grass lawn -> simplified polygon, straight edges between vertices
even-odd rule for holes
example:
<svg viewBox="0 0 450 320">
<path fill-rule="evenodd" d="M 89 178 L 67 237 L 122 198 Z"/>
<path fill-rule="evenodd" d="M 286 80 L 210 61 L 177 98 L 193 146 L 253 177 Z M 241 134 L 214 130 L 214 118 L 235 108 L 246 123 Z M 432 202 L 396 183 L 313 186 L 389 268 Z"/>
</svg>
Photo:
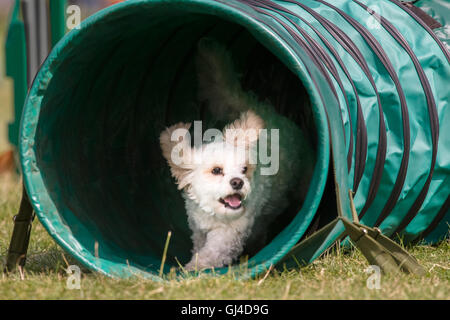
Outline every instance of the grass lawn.
<svg viewBox="0 0 450 320">
<path fill-rule="evenodd" d="M 53 241 L 37 220 L 33 227 L 28 261 L 23 275 L 18 272 L 8 275 L 0 272 L 0 299 L 450 299 L 450 241 L 445 241 L 436 246 L 418 246 L 408 249 L 428 271 L 426 276 L 422 278 L 410 275 L 392 276 L 382 275 L 379 289 L 368 289 L 367 280 L 370 275 L 365 272 L 368 264 L 363 256 L 356 250 L 346 253 L 334 250 L 308 266 L 301 269 L 290 271 L 272 271 L 257 279 L 245 281 L 236 281 L 230 276 L 213 277 L 203 276 L 169 280 L 163 283 L 154 282 L 137 278 L 126 280 L 117 280 L 82 270 L 81 290 L 68 290 L 66 283 L 68 278 L 66 259 L 70 265 L 74 262 Z M 4 261 L 13 226 L 11 217 L 18 209 L 20 193 L 20 184 L 11 177 L 0 177 L 0 259 Z"/>
</svg>

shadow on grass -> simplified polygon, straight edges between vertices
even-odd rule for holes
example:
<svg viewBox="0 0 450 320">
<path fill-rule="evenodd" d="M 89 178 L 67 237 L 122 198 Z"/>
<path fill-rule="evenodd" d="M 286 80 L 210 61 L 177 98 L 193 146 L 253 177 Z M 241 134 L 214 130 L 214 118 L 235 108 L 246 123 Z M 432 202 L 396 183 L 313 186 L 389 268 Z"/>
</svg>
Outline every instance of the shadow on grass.
<svg viewBox="0 0 450 320">
<path fill-rule="evenodd" d="M 66 253 L 61 249 L 55 246 L 43 252 L 33 253 L 29 253 L 26 260 L 25 269 L 26 273 L 34 274 L 55 275 L 55 274 L 66 275 L 68 266 L 72 265 L 76 265 L 80 267 L 83 273 L 91 273 L 91 271 L 87 269 L 80 265 L 76 260 Z M 6 263 L 7 255 L 6 253 L 2 253 L 0 257 L 0 261 L 2 261 L 2 271 Z"/>
</svg>

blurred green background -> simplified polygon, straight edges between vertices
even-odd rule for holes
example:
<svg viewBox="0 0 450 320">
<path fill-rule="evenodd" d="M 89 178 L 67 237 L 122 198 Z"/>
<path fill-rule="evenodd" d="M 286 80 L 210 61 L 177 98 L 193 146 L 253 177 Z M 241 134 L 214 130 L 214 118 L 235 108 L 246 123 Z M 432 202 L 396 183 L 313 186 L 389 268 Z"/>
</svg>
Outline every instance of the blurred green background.
<svg viewBox="0 0 450 320">
<path fill-rule="evenodd" d="M 11 80 L 5 76 L 5 54 L 4 50 L 9 18 L 10 10 L 15 0 L 0 0 L 0 155 L 4 152 L 11 149 L 11 146 L 8 141 L 8 123 L 14 120 L 13 117 L 13 99 L 12 95 L 13 85 Z M 80 6 L 83 19 L 95 12 L 106 6 L 119 2 L 119 0 L 70 0 L 67 4 L 75 4 Z"/>
<path fill-rule="evenodd" d="M 5 77 L 4 43 L 6 34 L 9 10 L 9 9 L 14 0 L 0 0 L 0 71 L 0 154 L 10 148 L 8 141 L 7 124 L 12 121 L 13 113 L 12 88 L 12 81 Z"/>
</svg>

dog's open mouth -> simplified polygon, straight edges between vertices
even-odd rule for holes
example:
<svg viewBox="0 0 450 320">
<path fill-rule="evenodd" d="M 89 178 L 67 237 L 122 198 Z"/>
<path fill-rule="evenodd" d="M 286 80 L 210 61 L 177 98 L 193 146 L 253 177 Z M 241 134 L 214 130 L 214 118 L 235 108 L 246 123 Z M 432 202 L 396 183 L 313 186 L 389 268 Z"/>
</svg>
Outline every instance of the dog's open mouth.
<svg viewBox="0 0 450 320">
<path fill-rule="evenodd" d="M 242 206 L 242 197 L 240 194 L 236 193 L 220 199 L 219 202 L 221 202 L 226 207 L 235 210 L 240 209 Z"/>
</svg>

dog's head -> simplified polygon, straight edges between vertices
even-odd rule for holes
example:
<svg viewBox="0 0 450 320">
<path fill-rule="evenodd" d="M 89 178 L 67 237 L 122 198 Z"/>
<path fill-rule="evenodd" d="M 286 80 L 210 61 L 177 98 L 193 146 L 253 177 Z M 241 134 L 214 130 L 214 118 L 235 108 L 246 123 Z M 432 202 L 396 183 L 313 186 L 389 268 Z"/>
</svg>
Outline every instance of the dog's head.
<svg viewBox="0 0 450 320">
<path fill-rule="evenodd" d="M 160 140 L 163 155 L 168 162 L 179 188 L 184 190 L 190 199 L 194 200 L 204 211 L 225 219 L 232 219 L 242 216 L 245 212 L 245 200 L 251 191 L 251 181 L 256 164 L 256 147 L 260 130 L 264 128 L 264 121 L 251 110 L 242 114 L 239 119 L 230 124 L 223 129 L 223 139 L 217 139 L 212 142 L 203 144 L 197 147 L 191 147 L 189 131 L 190 124 L 181 123 L 168 128 L 161 133 Z"/>
</svg>

